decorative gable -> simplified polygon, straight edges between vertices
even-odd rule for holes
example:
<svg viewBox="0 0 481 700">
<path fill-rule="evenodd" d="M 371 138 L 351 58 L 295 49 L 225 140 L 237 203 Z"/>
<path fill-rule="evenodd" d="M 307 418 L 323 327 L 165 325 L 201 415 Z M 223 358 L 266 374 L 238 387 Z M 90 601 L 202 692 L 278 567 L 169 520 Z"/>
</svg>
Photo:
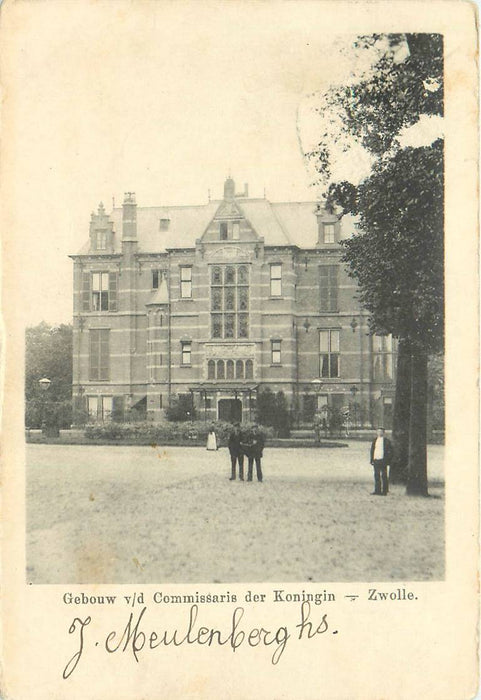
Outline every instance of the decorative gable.
<svg viewBox="0 0 481 700">
<path fill-rule="evenodd" d="M 228 202 L 223 202 L 219 207 L 215 215 L 214 220 L 231 219 L 240 219 L 244 218 L 243 213 L 237 203 L 233 201 Z"/>
</svg>

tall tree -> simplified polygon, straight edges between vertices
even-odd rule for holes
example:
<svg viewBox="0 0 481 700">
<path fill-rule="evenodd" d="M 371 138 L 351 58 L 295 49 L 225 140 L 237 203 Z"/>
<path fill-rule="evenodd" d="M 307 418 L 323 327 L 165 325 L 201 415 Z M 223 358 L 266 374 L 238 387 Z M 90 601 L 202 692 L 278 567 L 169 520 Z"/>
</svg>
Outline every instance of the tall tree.
<svg viewBox="0 0 481 700">
<path fill-rule="evenodd" d="M 411 494 L 427 495 L 426 439 L 427 375 L 427 353 L 442 349 L 444 327 L 443 322 L 443 141 L 439 138 L 427 145 L 416 147 L 405 145 L 407 130 L 415 125 L 427 125 L 426 119 L 443 115 L 443 48 L 441 36 L 424 34 L 362 36 L 356 43 L 357 51 L 372 51 L 377 58 L 367 72 L 356 81 L 333 89 L 325 96 L 324 106 L 337 114 L 338 141 L 347 149 L 349 141 L 359 143 L 372 157 L 372 172 L 359 184 L 333 181 L 331 173 L 333 134 L 327 129 L 317 149 L 312 154 L 325 181 L 330 180 L 328 201 L 341 205 L 342 211 L 358 215 L 360 232 L 345 243 L 345 259 L 351 274 L 359 281 L 362 304 L 371 312 L 371 331 L 378 333 L 391 333 L 399 338 L 398 378 L 394 412 L 395 426 L 394 434 L 400 469 L 406 452 L 408 456 L 407 492 Z"/>
<path fill-rule="evenodd" d="M 72 419 L 71 411 L 72 389 L 72 326 L 68 324 L 62 324 L 58 326 L 52 326 L 42 321 L 38 326 L 26 328 L 25 385 L 26 413 L 26 424 L 32 427 L 39 427 L 47 402 L 51 413 L 58 413 L 61 425 L 69 426 Z M 47 395 L 42 395 L 39 383 L 40 378 L 48 378 L 51 382 Z"/>
</svg>

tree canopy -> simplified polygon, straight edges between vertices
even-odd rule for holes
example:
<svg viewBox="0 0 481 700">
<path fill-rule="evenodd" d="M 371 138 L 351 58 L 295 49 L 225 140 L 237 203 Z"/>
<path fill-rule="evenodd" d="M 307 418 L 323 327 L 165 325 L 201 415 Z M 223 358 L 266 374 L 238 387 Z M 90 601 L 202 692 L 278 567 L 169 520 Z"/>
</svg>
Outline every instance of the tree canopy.
<svg viewBox="0 0 481 700">
<path fill-rule="evenodd" d="M 442 350 L 444 337 L 444 161 L 443 140 L 435 119 L 443 116 L 443 41 L 441 35 L 429 34 L 390 35 L 360 37 L 354 47 L 357 52 L 370 52 L 374 58 L 368 69 L 343 85 L 334 87 L 323 97 L 322 107 L 327 113 L 326 128 L 316 149 L 309 156 L 316 161 L 320 177 L 326 188 L 326 205 L 332 210 L 340 206 L 341 214 L 350 213 L 358 218 L 358 234 L 342 242 L 345 248 L 343 260 L 347 265 L 349 274 L 359 281 L 361 303 L 370 313 L 371 331 L 380 334 L 391 333 L 399 338 L 399 348 L 393 432 L 399 455 L 408 455 L 407 493 L 427 495 L 426 444 L 427 354 Z M 332 167 L 337 150 L 350 151 L 354 143 L 368 153 L 371 160 L 371 170 L 361 182 L 334 178 Z"/>
<path fill-rule="evenodd" d="M 51 380 L 51 384 L 49 390 L 49 394 L 52 399 L 58 401 L 71 399 L 72 395 L 72 326 L 68 324 L 62 324 L 58 326 L 52 326 L 42 321 L 38 326 L 26 328 L 25 389 L 26 400 L 32 399 L 39 394 L 39 380 L 45 377 Z"/>
</svg>

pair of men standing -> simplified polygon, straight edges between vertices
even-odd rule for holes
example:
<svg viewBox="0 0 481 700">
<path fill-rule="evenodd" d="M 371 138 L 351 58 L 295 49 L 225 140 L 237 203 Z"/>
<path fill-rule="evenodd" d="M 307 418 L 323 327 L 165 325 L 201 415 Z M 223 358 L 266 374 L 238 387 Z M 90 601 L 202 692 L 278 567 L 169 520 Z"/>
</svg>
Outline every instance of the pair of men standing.
<svg viewBox="0 0 481 700">
<path fill-rule="evenodd" d="M 370 452 L 370 462 L 374 469 L 375 491 L 370 495 L 387 495 L 388 491 L 388 477 L 387 468 L 391 463 L 393 454 L 392 445 L 389 439 L 384 436 L 384 428 L 378 428 L 377 433 L 377 438 L 372 442 Z"/>
<path fill-rule="evenodd" d="M 244 472 L 243 468 L 245 455 L 248 459 L 248 470 L 247 481 L 252 481 L 253 475 L 253 465 L 255 460 L 256 468 L 257 480 L 262 483 L 263 479 L 261 464 L 261 459 L 263 455 L 264 439 L 256 425 L 252 430 L 245 434 L 241 431 L 239 424 L 235 424 L 234 428 L 229 437 L 228 446 L 230 454 L 232 470 L 230 480 L 236 480 L 236 465 L 238 462 L 239 468 L 239 479 L 244 481 Z"/>
</svg>

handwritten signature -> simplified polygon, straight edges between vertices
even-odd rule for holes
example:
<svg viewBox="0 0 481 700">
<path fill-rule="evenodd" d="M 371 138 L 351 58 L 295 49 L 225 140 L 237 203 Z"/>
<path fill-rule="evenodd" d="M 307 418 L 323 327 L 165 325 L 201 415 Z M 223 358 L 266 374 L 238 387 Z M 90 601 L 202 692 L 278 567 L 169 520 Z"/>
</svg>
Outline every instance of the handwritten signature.
<svg viewBox="0 0 481 700">
<path fill-rule="evenodd" d="M 256 627 L 247 630 L 241 624 L 245 612 L 243 607 L 236 607 L 225 631 L 197 624 L 199 609 L 196 604 L 190 607 L 186 628 L 182 631 L 176 628 L 171 630 L 147 630 L 147 607 L 145 606 L 137 613 L 131 612 L 125 627 L 121 631 L 113 630 L 107 634 L 103 643 L 103 649 L 110 654 L 118 652 L 130 652 L 138 663 L 140 653 L 146 650 L 153 650 L 159 647 L 179 646 L 186 645 L 229 646 L 234 652 L 243 645 L 253 647 L 261 646 L 272 647 L 271 663 L 276 665 L 282 656 L 291 637 L 287 626 L 280 626 L 274 630 Z M 303 602 L 300 607 L 300 621 L 296 626 L 297 632 L 293 638 L 298 640 L 314 638 L 327 632 L 329 628 L 327 614 L 323 614 L 320 620 L 316 622 L 311 621 L 311 606 L 309 602 Z M 69 660 L 63 671 L 63 678 L 67 679 L 77 667 L 84 651 L 87 640 L 86 628 L 93 622 L 90 615 L 83 619 L 75 616 L 68 630 L 69 634 L 77 634 L 77 650 Z M 338 634 L 335 629 L 332 634 Z"/>
</svg>

